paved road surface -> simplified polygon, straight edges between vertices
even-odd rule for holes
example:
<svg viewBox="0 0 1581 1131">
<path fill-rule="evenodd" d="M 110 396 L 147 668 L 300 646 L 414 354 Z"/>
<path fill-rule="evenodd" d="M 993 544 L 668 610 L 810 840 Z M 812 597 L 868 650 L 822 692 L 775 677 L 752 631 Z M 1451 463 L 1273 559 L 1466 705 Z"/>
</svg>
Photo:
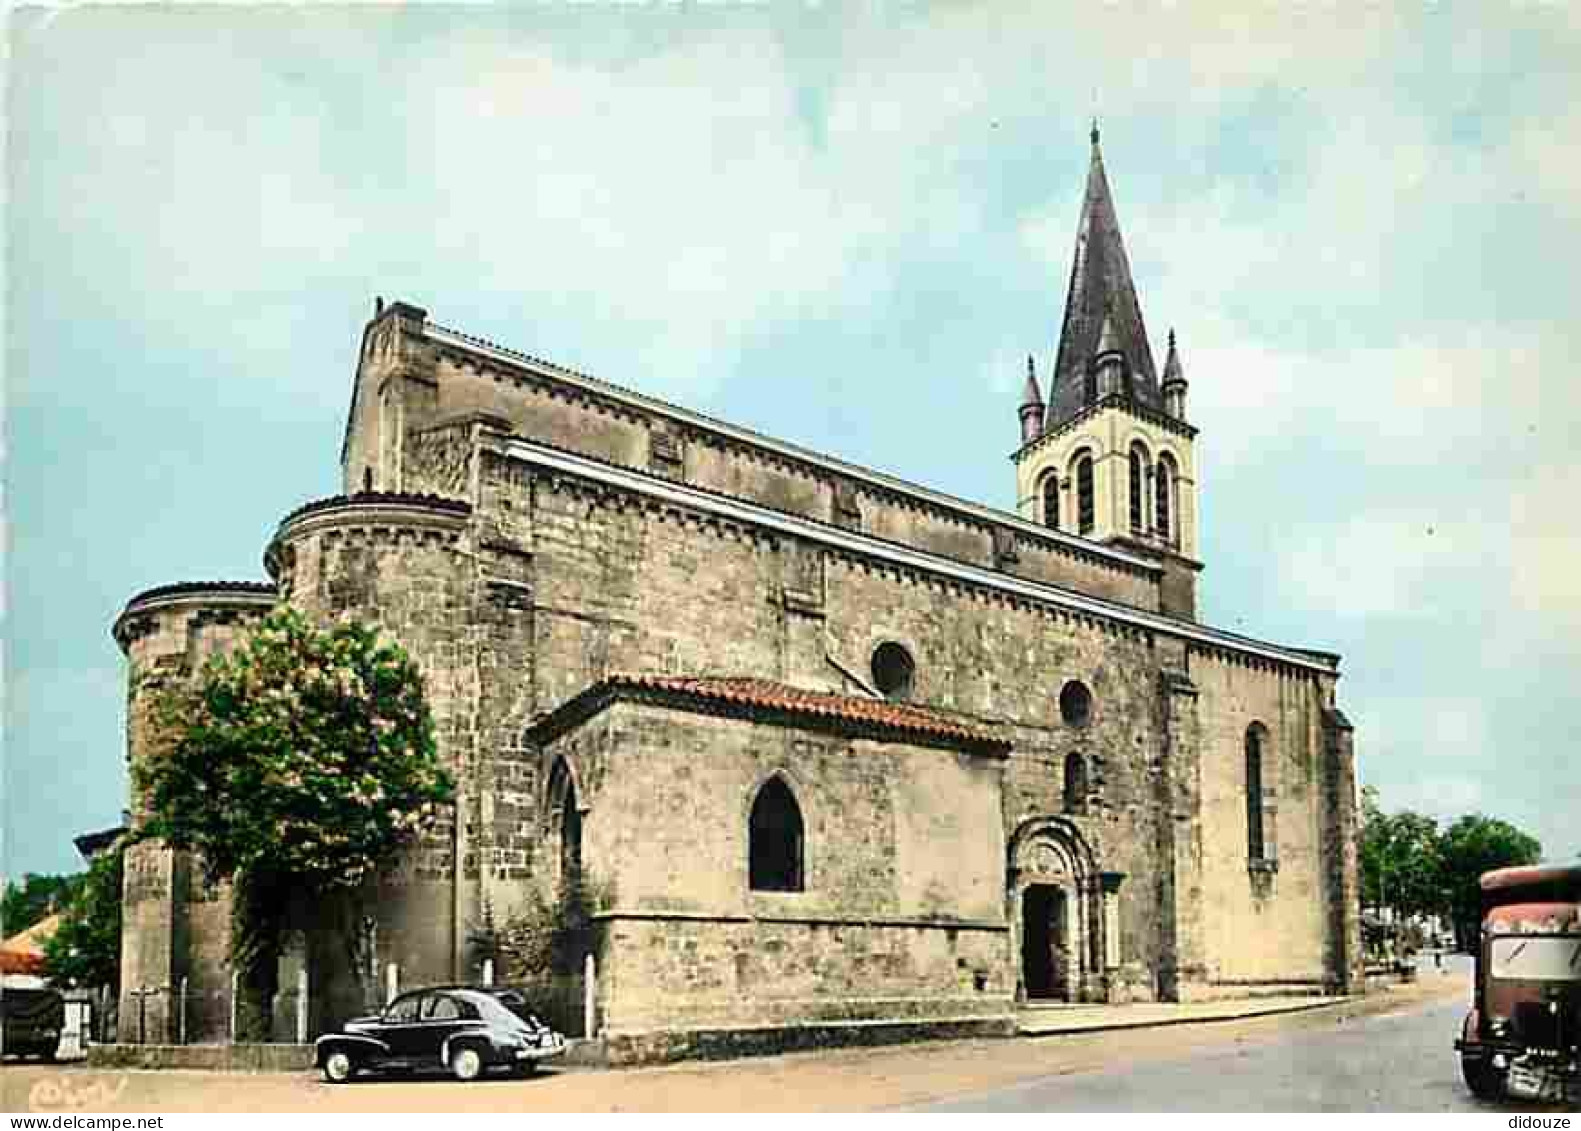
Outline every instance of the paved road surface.
<svg viewBox="0 0 1581 1131">
<path fill-rule="evenodd" d="M 1125 1111 L 1195 1110 L 1282 1111 L 1538 1112 L 1544 1109 L 1526 1104 L 1487 1104 L 1473 1098 L 1462 1083 L 1451 1044 L 1466 1009 L 1462 1000 L 1429 1002 L 1410 1012 L 1354 1019 L 1322 1028 L 1284 1033 L 1268 1041 L 1241 1037 L 1229 1045 L 1194 1050 L 1180 1057 L 1077 1074 L 1049 1075 L 911 1110 L 942 1112 L 994 1112 L 1060 1110 Z M 1457 973 L 1467 960 L 1456 960 Z"/>
</svg>

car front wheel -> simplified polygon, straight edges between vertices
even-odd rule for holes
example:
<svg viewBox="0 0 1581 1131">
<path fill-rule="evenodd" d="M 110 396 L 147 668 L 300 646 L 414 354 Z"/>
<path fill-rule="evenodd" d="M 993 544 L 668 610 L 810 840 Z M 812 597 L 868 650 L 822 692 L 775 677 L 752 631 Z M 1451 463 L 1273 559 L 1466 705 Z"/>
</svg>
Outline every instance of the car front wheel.
<svg viewBox="0 0 1581 1131">
<path fill-rule="evenodd" d="M 1494 1067 L 1488 1058 L 1475 1058 L 1463 1055 L 1461 1059 L 1462 1075 L 1470 1091 L 1480 1099 L 1497 1099 L 1503 1097 L 1505 1073 Z"/>
<path fill-rule="evenodd" d="M 481 1074 L 483 1066 L 482 1057 L 477 1048 L 469 1045 L 463 1045 L 452 1050 L 450 1056 L 450 1068 L 456 1079 L 464 1082 L 474 1080 Z"/>
<path fill-rule="evenodd" d="M 354 1070 L 355 1066 L 350 1054 L 343 1050 L 334 1050 L 325 1058 L 322 1068 L 323 1074 L 327 1082 L 336 1084 L 343 1083 L 349 1080 Z"/>
</svg>

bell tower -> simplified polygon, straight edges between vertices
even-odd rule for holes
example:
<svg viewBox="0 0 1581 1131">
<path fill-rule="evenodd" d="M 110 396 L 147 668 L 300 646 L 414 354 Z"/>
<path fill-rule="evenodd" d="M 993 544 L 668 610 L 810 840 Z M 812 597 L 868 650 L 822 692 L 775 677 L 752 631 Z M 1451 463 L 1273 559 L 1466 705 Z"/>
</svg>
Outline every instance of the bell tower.
<svg viewBox="0 0 1581 1131">
<path fill-rule="evenodd" d="M 1186 421 L 1186 382 L 1173 329 L 1170 333 L 1162 380 L 1156 370 L 1106 175 L 1096 122 L 1092 129 L 1090 163 L 1060 333 L 1051 369 L 1046 409 L 1035 415 L 1024 402 L 1019 409 L 1022 445 L 1012 457 L 1016 468 L 1018 509 L 1023 518 L 1060 530 L 1163 559 L 1188 577 L 1197 571 L 1196 429 Z M 1189 599 L 1166 611 L 1191 616 Z"/>
</svg>

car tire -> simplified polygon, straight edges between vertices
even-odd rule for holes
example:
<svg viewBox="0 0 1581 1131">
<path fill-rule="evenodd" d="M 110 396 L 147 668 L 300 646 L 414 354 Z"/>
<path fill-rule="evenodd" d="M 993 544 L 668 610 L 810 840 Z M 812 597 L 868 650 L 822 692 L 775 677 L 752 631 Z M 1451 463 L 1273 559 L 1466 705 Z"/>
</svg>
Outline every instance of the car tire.
<svg viewBox="0 0 1581 1131">
<path fill-rule="evenodd" d="M 322 1071 L 326 1082 L 333 1084 L 347 1083 L 356 1070 L 356 1063 L 349 1051 L 334 1049 L 326 1056 L 322 1066 Z"/>
<path fill-rule="evenodd" d="M 1462 1075 L 1469 1090 L 1480 1099 L 1494 1100 L 1502 1098 L 1505 1091 L 1505 1073 L 1494 1067 L 1487 1058 L 1462 1055 L 1461 1060 Z"/>
<path fill-rule="evenodd" d="M 484 1063 L 482 1055 L 478 1048 L 471 1044 L 462 1044 L 450 1050 L 449 1065 L 453 1075 L 458 1081 L 467 1082 L 475 1080 L 482 1074 Z"/>
</svg>

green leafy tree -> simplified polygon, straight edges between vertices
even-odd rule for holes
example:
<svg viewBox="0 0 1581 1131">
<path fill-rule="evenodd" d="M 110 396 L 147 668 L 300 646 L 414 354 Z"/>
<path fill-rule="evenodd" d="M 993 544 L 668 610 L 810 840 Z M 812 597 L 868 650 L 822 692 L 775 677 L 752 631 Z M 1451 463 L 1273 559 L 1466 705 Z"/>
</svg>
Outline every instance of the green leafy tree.
<svg viewBox="0 0 1581 1131">
<path fill-rule="evenodd" d="M 64 910 L 59 928 L 45 943 L 46 970 L 54 982 L 84 987 L 108 986 L 118 991 L 121 930 L 122 887 L 125 838 L 121 839 L 95 856 Z"/>
<path fill-rule="evenodd" d="M 1376 790 L 1368 786 L 1363 792 L 1363 822 L 1359 850 L 1364 902 L 1374 907 L 1388 907 L 1401 917 L 1437 913 L 1445 909 L 1445 875 L 1437 822 L 1407 809 L 1387 815 L 1378 807 Z"/>
<path fill-rule="evenodd" d="M 1470 946 L 1477 936 L 1480 900 L 1478 882 L 1481 873 L 1503 867 L 1538 863 L 1541 857 L 1541 845 L 1538 840 L 1507 822 L 1479 814 L 1468 814 L 1458 819 L 1442 833 L 1440 849 L 1445 871 L 1447 899 L 1457 937 L 1462 946 Z"/>
<path fill-rule="evenodd" d="M 23 876 L 21 882 L 7 881 L 0 905 L 0 935 L 9 936 L 27 929 L 67 903 L 74 889 L 82 880 L 82 875 L 56 875 L 29 873 Z"/>
<path fill-rule="evenodd" d="M 198 852 L 210 882 L 231 881 L 234 913 L 232 957 L 245 985 L 241 1024 L 252 1036 L 265 1028 L 275 984 L 275 963 L 285 930 L 333 921 L 345 938 L 347 972 L 361 977 L 359 895 L 367 881 L 426 826 L 453 795 L 453 782 L 438 761 L 433 722 L 418 668 L 403 650 L 362 625 L 342 623 L 323 630 L 284 605 L 266 616 L 231 654 L 211 658 L 192 682 L 164 686 L 157 695 L 158 753 L 134 767 L 134 781 L 150 812 L 143 834 Z"/>
</svg>

